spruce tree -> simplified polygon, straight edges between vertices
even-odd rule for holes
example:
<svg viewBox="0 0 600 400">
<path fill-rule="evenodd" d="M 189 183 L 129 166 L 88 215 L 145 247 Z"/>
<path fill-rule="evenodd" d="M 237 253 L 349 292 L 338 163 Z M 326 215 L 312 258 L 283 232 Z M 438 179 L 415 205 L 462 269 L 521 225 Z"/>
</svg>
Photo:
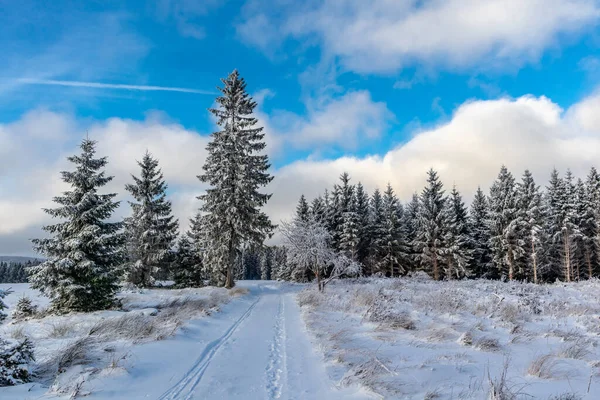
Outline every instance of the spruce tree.
<svg viewBox="0 0 600 400">
<path fill-rule="evenodd" d="M 310 214 L 313 219 L 318 222 L 324 224 L 326 220 L 326 206 L 323 197 L 319 196 L 312 201 L 311 205 Z"/>
<path fill-rule="evenodd" d="M 478 187 L 471 206 L 470 213 L 470 228 L 473 240 L 472 267 L 472 276 L 476 278 L 486 278 L 490 279 L 499 278 L 497 274 L 497 270 L 493 268 L 492 259 L 492 255 L 490 245 L 490 232 L 488 224 L 489 216 L 488 202 L 486 197 L 480 187 Z"/>
<path fill-rule="evenodd" d="M 346 210 L 342 216 L 342 228 L 339 246 L 341 251 L 350 259 L 356 261 L 358 257 L 358 253 L 360 241 L 360 225 L 359 216 L 357 212 L 356 197 L 352 196 Z"/>
<path fill-rule="evenodd" d="M 171 202 L 166 199 L 167 186 L 162 173 L 158 166 L 158 160 L 154 159 L 149 152 L 146 152 L 141 162 L 137 162 L 141 170 L 139 178 L 132 174 L 133 184 L 128 184 L 124 187 L 133 197 L 135 201 L 131 202 L 132 216 L 125 220 L 127 237 L 128 259 L 126 270 L 126 277 L 128 281 L 139 287 L 151 287 L 154 283 L 155 276 L 161 270 L 167 270 L 169 263 L 169 258 L 172 254 L 171 250 L 177 237 L 178 221 L 173 217 Z"/>
<path fill-rule="evenodd" d="M 410 202 L 406 206 L 403 214 L 402 225 L 406 242 L 407 259 L 406 260 L 407 267 L 409 271 L 416 271 L 418 263 L 416 258 L 417 254 L 414 247 L 414 243 L 417 236 L 419 207 L 419 198 L 418 194 L 414 193 Z"/>
<path fill-rule="evenodd" d="M 60 207 L 45 210 L 48 214 L 64 221 L 44 227 L 45 231 L 50 233 L 51 237 L 33 240 L 34 248 L 46 257 L 46 261 L 29 269 L 31 286 L 51 298 L 53 308 L 58 311 L 90 311 L 108 308 L 113 305 L 115 293 L 117 289 L 117 267 L 122 263 L 124 238 L 121 232 L 122 222 L 107 222 L 120 203 L 113 201 L 116 194 L 99 194 L 97 190 L 112 180 L 102 169 L 107 165 L 107 158 L 94 158 L 96 142 L 85 138 L 81 144 L 82 154 L 68 158 L 75 166 L 75 171 L 62 171 L 62 178 L 72 189 L 53 199 Z"/>
<path fill-rule="evenodd" d="M 182 235 L 178 239 L 171 270 L 175 286 L 180 288 L 193 287 L 202 287 L 204 283 L 203 280 L 203 269 L 200 254 L 193 241 L 189 232 Z"/>
<path fill-rule="evenodd" d="M 576 189 L 571 171 L 567 170 L 565 178 L 560 181 L 558 196 L 558 202 L 554 218 L 559 224 L 556 228 L 553 240 L 558 246 L 558 253 L 560 254 L 564 280 L 570 282 L 574 277 L 574 268 L 576 265 L 577 243 L 580 237 L 580 233 L 576 205 Z"/>
<path fill-rule="evenodd" d="M 205 172 L 197 178 L 209 185 L 206 193 L 198 197 L 203 203 L 200 208 L 205 218 L 204 225 L 208 247 L 205 253 L 207 259 L 205 263 L 211 270 L 211 275 L 224 278 L 225 287 L 230 288 L 234 286 L 234 268 L 237 250 L 245 243 L 253 243 L 261 246 L 265 239 L 271 236 L 274 227 L 267 216 L 261 209 L 270 198 L 270 194 L 259 193 L 259 189 L 267 185 L 274 178 L 267 172 L 270 166 L 267 155 L 263 154 L 266 145 L 261 127 L 256 127 L 257 119 L 252 116 L 256 104 L 246 91 L 246 83 L 235 69 L 227 78 L 222 80 L 224 87 L 220 88 L 222 95 L 216 99 L 219 108 L 209 110 L 217 119 L 217 123 L 223 130 L 214 132 L 207 147 L 208 155 L 203 168 Z"/>
<path fill-rule="evenodd" d="M 355 205 L 355 211 L 357 215 L 358 233 L 359 241 L 357 251 L 357 261 L 364 265 L 368 255 L 371 242 L 369 223 L 370 218 L 369 197 L 360 181 L 356 187 L 356 191 L 355 196 L 356 200 Z"/>
<path fill-rule="evenodd" d="M 490 190 L 490 211 L 488 224 L 491 236 L 490 240 L 492 251 L 494 264 L 500 275 L 505 274 L 509 280 L 513 280 L 515 276 L 516 261 L 524 252 L 519 240 L 518 219 L 518 212 L 514 177 L 503 164 L 496 180 L 493 184 Z"/>
<path fill-rule="evenodd" d="M 561 245 L 560 241 L 562 222 L 562 214 L 563 182 L 557 170 L 553 169 L 544 197 L 544 205 L 546 212 L 545 225 L 545 229 L 548 234 L 550 241 L 547 251 L 548 263 L 548 267 L 545 274 L 547 280 L 553 280 L 565 275 L 563 271 Z"/>
<path fill-rule="evenodd" d="M 418 253 L 417 257 L 422 269 L 431 274 L 436 281 L 442 279 L 442 269 L 446 260 L 447 248 L 446 237 L 449 226 L 448 214 L 445 209 L 447 200 L 444 194 L 443 185 L 439 179 L 436 171 L 431 168 L 428 172 L 427 185 L 421 194 L 420 199 L 417 236 L 415 242 L 415 248 Z"/>
<path fill-rule="evenodd" d="M 370 200 L 370 214 L 368 230 L 369 230 L 370 243 L 367 264 L 369 274 L 374 273 L 377 264 L 383 252 L 384 235 L 385 233 L 384 222 L 385 218 L 384 214 L 383 199 L 380 190 L 376 188 Z"/>
<path fill-rule="evenodd" d="M 297 205 L 296 210 L 296 218 L 297 218 L 305 222 L 309 221 L 310 215 L 310 211 L 309 206 L 304 195 L 305 194 L 302 194 Z"/>
<path fill-rule="evenodd" d="M 537 284 L 540 279 L 540 272 L 544 269 L 545 259 L 545 247 L 546 237 L 544 223 L 544 209 L 542 199 L 542 195 L 539 188 L 536 184 L 530 171 L 526 169 L 521 182 L 517 184 L 516 194 L 517 198 L 518 237 L 523 243 L 523 251 L 521 259 L 518 262 L 518 278 L 530 280 Z"/>
<path fill-rule="evenodd" d="M 473 244 L 468 221 L 468 212 L 460 194 L 454 185 L 454 187 L 447 202 L 446 212 L 448 213 L 447 219 L 449 224 L 446 234 L 445 240 L 448 250 L 446 268 L 446 276 L 460 278 L 471 273 L 470 269 L 472 258 Z"/>
<path fill-rule="evenodd" d="M 407 256 L 405 239 L 403 235 L 402 224 L 402 207 L 397 198 L 389 182 L 382 198 L 382 209 L 383 219 L 381 227 L 382 230 L 378 245 L 380 251 L 377 264 L 377 270 L 391 277 L 397 276 L 407 272 L 405 262 Z"/>
<path fill-rule="evenodd" d="M 584 260 L 588 278 L 591 278 L 597 274 L 596 267 L 600 261 L 599 251 L 600 249 L 599 236 L 600 214 L 600 176 L 595 168 L 591 168 L 590 172 L 587 177 L 585 185 L 585 197 L 581 200 L 583 209 L 581 219 L 581 225 L 582 243 L 584 254 Z"/>
</svg>

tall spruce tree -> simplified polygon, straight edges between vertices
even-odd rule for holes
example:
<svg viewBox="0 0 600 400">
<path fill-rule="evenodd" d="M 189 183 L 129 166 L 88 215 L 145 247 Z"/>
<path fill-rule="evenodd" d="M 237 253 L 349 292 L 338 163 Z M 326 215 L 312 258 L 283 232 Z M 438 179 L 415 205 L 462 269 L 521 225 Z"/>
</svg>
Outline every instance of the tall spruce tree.
<svg viewBox="0 0 600 400">
<path fill-rule="evenodd" d="M 166 197 L 167 186 L 162 173 L 158 166 L 158 162 L 147 150 L 142 160 L 138 162 L 141 172 L 139 177 L 132 175 L 133 183 L 124 186 L 134 199 L 130 204 L 133 215 L 125 220 L 127 239 L 128 259 L 125 271 L 127 281 L 139 287 L 151 287 L 158 272 L 167 270 L 173 254 L 172 248 L 177 237 L 178 221 L 173 217 L 171 203 Z"/>
<path fill-rule="evenodd" d="M 325 224 L 326 220 L 326 206 L 322 196 L 318 196 L 312 201 L 311 205 L 310 214 L 313 219 L 318 222 Z"/>
<path fill-rule="evenodd" d="M 407 272 L 405 262 L 407 256 L 405 239 L 403 235 L 402 224 L 402 207 L 397 198 L 389 182 L 382 198 L 382 211 L 383 215 L 382 232 L 378 246 L 380 250 L 377 266 L 378 271 L 390 276 L 391 277 L 398 276 Z"/>
<path fill-rule="evenodd" d="M 558 254 L 560 254 L 564 280 L 570 282 L 574 277 L 574 268 L 576 265 L 577 243 L 580 237 L 580 233 L 576 205 L 576 188 L 571 171 L 567 170 L 564 178 L 560 182 L 558 197 L 558 206 L 556 210 L 555 220 L 559 225 L 555 228 L 554 241 L 558 246 Z"/>
<path fill-rule="evenodd" d="M 584 254 L 584 259 L 587 269 L 587 275 L 589 279 L 597 274 L 597 266 L 600 261 L 599 253 L 600 251 L 600 239 L 599 235 L 600 217 L 600 176 L 595 168 L 592 167 L 586 179 L 585 188 L 586 194 L 583 200 L 583 206 L 584 210 L 582 214 L 581 223 L 582 242 Z"/>
<path fill-rule="evenodd" d="M 310 215 L 310 211 L 308 203 L 303 193 L 300 198 L 296 207 L 296 218 L 297 218 L 305 222 L 309 221 Z"/>
<path fill-rule="evenodd" d="M 519 240 L 518 219 L 518 211 L 516 198 L 515 181 L 513 176 L 503 164 L 496 180 L 493 184 L 490 190 L 490 206 L 489 221 L 488 221 L 491 237 L 490 241 L 493 254 L 493 258 L 494 264 L 500 274 L 506 274 L 509 280 L 513 280 L 515 276 L 516 261 L 524 252 L 522 244 Z"/>
<path fill-rule="evenodd" d="M 107 163 L 107 157 L 95 158 L 95 141 L 84 139 L 81 144 L 81 154 L 67 158 L 75 167 L 75 171 L 62 171 L 62 180 L 72 186 L 70 190 L 54 198 L 57 208 L 43 210 L 48 214 L 63 221 L 42 228 L 52 237 L 33 240 L 34 249 L 47 257 L 46 261 L 29 269 L 31 286 L 51 298 L 53 308 L 58 311 L 91 311 L 112 307 L 117 286 L 117 267 L 122 263 L 124 238 L 121 232 L 122 222 L 107 222 L 120 203 L 113 200 L 116 194 L 99 194 L 97 190 L 112 180 L 103 170 Z"/>
<path fill-rule="evenodd" d="M 417 236 L 419 208 L 419 197 L 417 193 L 414 193 L 410 201 L 406 206 L 403 215 L 402 226 L 403 226 L 406 243 L 407 258 L 406 263 L 409 271 L 415 271 L 417 268 L 418 262 L 416 258 L 417 254 L 414 247 L 414 243 Z"/>
<path fill-rule="evenodd" d="M 488 224 L 489 218 L 489 211 L 487 198 L 479 186 L 478 187 L 471 206 L 470 213 L 470 228 L 473 241 L 472 266 L 472 276 L 476 278 L 482 278 L 495 279 L 499 278 L 497 271 L 493 266 L 492 261 L 492 254 L 490 246 L 490 232 Z"/>
<path fill-rule="evenodd" d="M 550 281 L 564 276 L 563 270 L 560 239 L 562 223 L 562 212 L 563 182 L 557 170 L 553 169 L 550 178 L 549 183 L 544 194 L 544 206 L 546 210 L 545 229 L 549 236 L 550 242 L 547 249 L 548 265 L 545 278 Z"/>
<path fill-rule="evenodd" d="M 340 244 L 339 242 L 340 249 L 347 257 L 355 261 L 357 260 L 360 241 L 360 234 L 359 217 L 356 208 L 356 197 L 352 196 L 346 210 L 342 216 L 342 231 L 340 237 Z"/>
<path fill-rule="evenodd" d="M 383 247 L 385 231 L 384 222 L 385 219 L 383 201 L 380 190 L 376 188 L 370 200 L 370 211 L 369 228 L 370 244 L 367 265 L 369 274 L 376 272 L 375 269 L 383 251 Z"/>
<path fill-rule="evenodd" d="M 357 216 L 359 241 L 357 251 L 357 260 L 362 264 L 364 270 L 364 265 L 368 256 L 371 241 L 369 225 L 370 216 L 369 197 L 362 184 L 359 182 L 356 187 L 355 195 L 356 199 L 355 209 Z"/>
<path fill-rule="evenodd" d="M 468 212 L 460 194 L 454 185 L 447 203 L 446 211 L 449 215 L 447 217 L 449 224 L 445 239 L 448 251 L 447 255 L 446 272 L 446 276 L 460 278 L 471 274 L 470 268 L 472 259 L 473 244 L 468 221 Z"/>
<path fill-rule="evenodd" d="M 193 287 L 202 287 L 204 283 L 203 280 L 203 270 L 199 251 L 195 246 L 190 234 L 189 233 L 185 233 L 178 238 L 174 259 L 172 265 L 172 274 L 175 285 L 180 288 Z"/>
<path fill-rule="evenodd" d="M 518 265 L 518 279 L 526 279 L 538 283 L 541 277 L 541 273 L 544 269 L 545 262 L 545 247 L 547 239 L 544 224 L 544 209 L 542 199 L 542 195 L 539 188 L 536 184 L 530 171 L 526 169 L 521 181 L 517 185 L 516 192 L 517 200 L 517 216 L 518 220 L 517 225 L 519 240 L 523 241 L 523 250 L 522 257 L 517 261 Z"/>
<path fill-rule="evenodd" d="M 219 108 L 209 110 L 217 119 L 217 123 L 223 130 L 214 132 L 207 147 L 208 155 L 203 168 L 205 172 L 197 178 L 210 185 L 205 194 L 198 197 L 203 202 L 200 208 L 205 217 L 204 226 L 208 243 L 205 265 L 210 266 L 211 275 L 219 276 L 218 282 L 224 279 L 224 286 L 230 288 L 234 286 L 234 266 L 238 249 L 245 243 L 261 245 L 271 235 L 274 228 L 268 217 L 261 209 L 270 198 L 270 194 L 259 193 L 259 189 L 267 185 L 274 178 L 267 172 L 270 166 L 267 155 L 263 154 L 266 145 L 261 127 L 255 127 L 258 122 L 252 115 L 257 103 L 246 93 L 246 83 L 235 69 L 227 78 L 222 80 L 224 87 L 218 89 L 223 94 L 216 99 Z"/>
<path fill-rule="evenodd" d="M 422 269 L 429 273 L 436 280 L 442 279 L 442 271 L 448 250 L 445 238 L 449 227 L 448 214 L 445 210 L 447 200 L 444 194 L 443 185 L 439 179 L 436 171 L 429 169 L 428 174 L 427 185 L 421 194 L 420 200 L 417 235 L 415 241 L 415 248 L 417 252 L 417 258 L 419 261 Z"/>
</svg>

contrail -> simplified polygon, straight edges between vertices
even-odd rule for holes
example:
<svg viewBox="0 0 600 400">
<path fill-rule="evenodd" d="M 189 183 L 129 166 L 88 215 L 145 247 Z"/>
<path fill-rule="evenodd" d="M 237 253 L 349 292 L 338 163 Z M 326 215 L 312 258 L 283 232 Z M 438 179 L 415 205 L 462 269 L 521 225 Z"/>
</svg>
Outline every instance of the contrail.
<svg viewBox="0 0 600 400">
<path fill-rule="evenodd" d="M 186 88 L 174 87 L 153 86 L 141 85 L 115 84 L 92 82 L 70 81 L 21 78 L 16 81 L 24 84 L 47 85 L 52 85 L 76 87 L 83 87 L 105 89 L 136 90 L 134 91 L 166 91 L 177 92 L 212 95 L 217 93 L 210 91 Z"/>
</svg>

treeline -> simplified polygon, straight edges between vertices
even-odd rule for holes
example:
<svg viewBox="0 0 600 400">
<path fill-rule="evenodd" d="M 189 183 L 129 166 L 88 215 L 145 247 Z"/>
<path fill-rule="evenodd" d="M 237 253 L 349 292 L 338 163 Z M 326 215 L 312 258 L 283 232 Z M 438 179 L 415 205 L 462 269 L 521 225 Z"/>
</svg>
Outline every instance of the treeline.
<svg viewBox="0 0 600 400">
<path fill-rule="evenodd" d="M 370 195 L 360 183 L 353 185 L 347 173 L 342 174 L 339 183 L 310 202 L 302 195 L 297 205 L 295 219 L 320 224 L 330 233 L 330 246 L 361 264 L 363 275 L 401 276 L 414 271 L 424 271 L 435 279 L 481 278 L 549 282 L 559 279 L 569 282 L 599 276 L 600 251 L 598 227 L 600 223 L 600 175 L 593 167 L 585 180 L 575 178 L 569 170 L 561 177 L 556 169 L 552 171 L 548 185 L 543 189 L 536 183 L 531 173 L 526 170 L 519 181 L 503 165 L 487 195 L 479 187 L 470 206 L 466 206 L 457 187 L 453 187 L 447 194 L 436 170 L 430 170 L 427 174 L 426 187 L 419 193 L 415 193 L 408 203 L 402 205 L 389 183 L 383 192 L 377 189 Z"/>
<path fill-rule="evenodd" d="M 31 260 L 24 262 L 0 262 L 0 283 L 28 283 L 28 277 L 27 272 L 28 268 L 38 265 L 41 262 Z"/>
</svg>

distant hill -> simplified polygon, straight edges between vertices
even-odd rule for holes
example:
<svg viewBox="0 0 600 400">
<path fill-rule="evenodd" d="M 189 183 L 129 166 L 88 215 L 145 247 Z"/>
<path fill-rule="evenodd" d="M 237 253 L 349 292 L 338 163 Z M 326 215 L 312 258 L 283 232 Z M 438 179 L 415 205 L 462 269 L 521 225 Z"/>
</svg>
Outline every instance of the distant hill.
<svg viewBox="0 0 600 400">
<path fill-rule="evenodd" d="M 4 256 L 0 255 L 0 262 L 21 263 L 25 263 L 29 261 L 43 260 L 42 259 L 42 258 L 31 257 L 19 256 Z"/>
</svg>

